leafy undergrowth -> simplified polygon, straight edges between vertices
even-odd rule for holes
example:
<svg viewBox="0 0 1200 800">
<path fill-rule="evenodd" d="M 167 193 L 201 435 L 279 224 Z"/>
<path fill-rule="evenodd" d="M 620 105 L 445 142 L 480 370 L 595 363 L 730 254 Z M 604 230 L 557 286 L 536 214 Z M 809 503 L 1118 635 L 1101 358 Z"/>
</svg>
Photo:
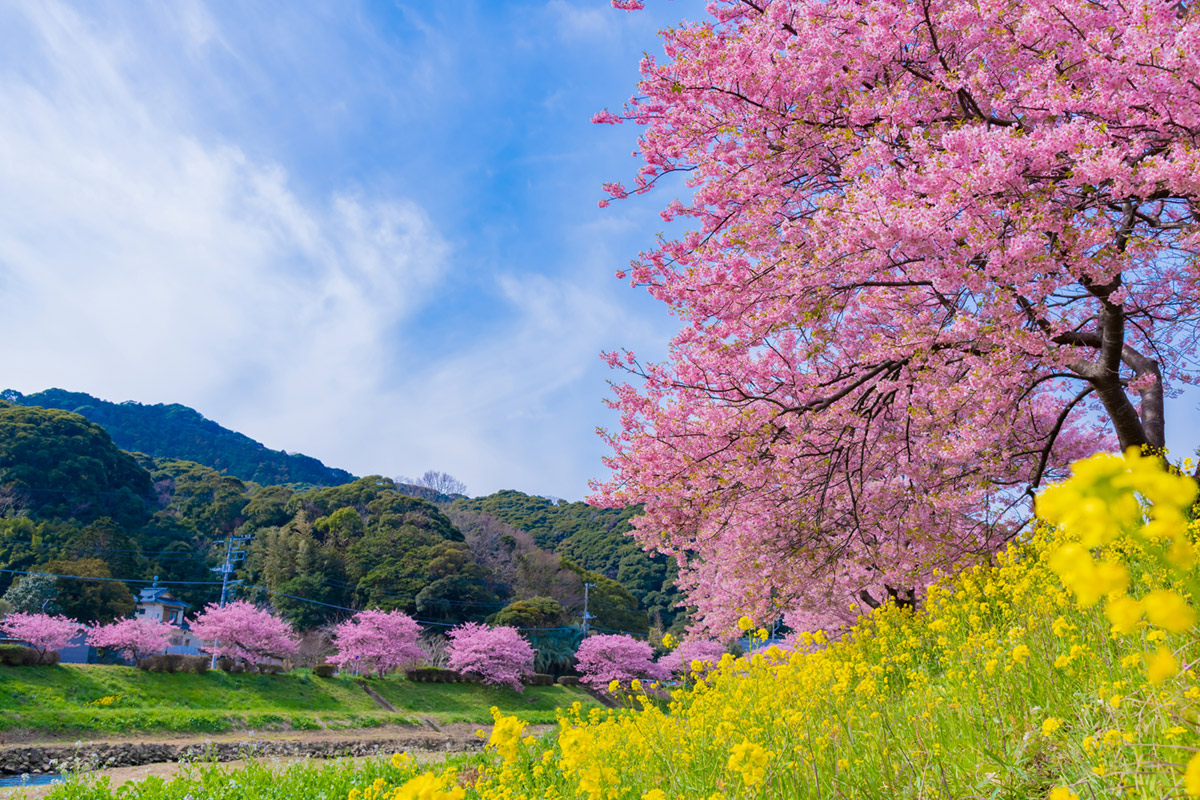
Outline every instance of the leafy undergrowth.
<svg viewBox="0 0 1200 800">
<path fill-rule="evenodd" d="M 369 727 L 431 718 L 440 722 L 485 722 L 491 719 L 489 708 L 496 706 L 531 723 L 555 722 L 555 708 L 576 701 L 595 704 L 586 694 L 562 687 L 527 687 L 523 694 L 474 684 L 416 684 L 397 677 L 370 679 L 370 686 L 396 708 L 398 713 L 383 711 L 351 677 L 318 678 L 305 671 L 279 675 L 247 675 L 211 671 L 203 675 L 150 673 L 128 667 L 93 665 L 62 665 L 55 667 L 0 667 L 0 730 L 115 733 L 129 731 L 217 732 L 244 729 L 264 730 Z"/>
<path fill-rule="evenodd" d="M 675 800 L 682 798 L 1079 798 L 1200 796 L 1200 736 L 1197 729 L 1196 618 L 1189 598 L 1197 595 L 1195 531 L 1184 516 L 1196 494 L 1191 481 L 1162 473 L 1150 460 L 1132 456 L 1084 461 L 1071 484 L 1045 504 L 1058 528 L 1042 527 L 1007 549 L 993 565 L 972 567 L 933 586 L 919 614 L 891 607 L 875 611 L 839 641 L 826 644 L 820 634 L 791 654 L 772 647 L 739 660 L 727 659 L 713 676 L 674 694 L 667 708 L 634 691 L 627 710 L 567 710 L 556 737 L 527 738 L 520 722 L 498 711 L 487 753 L 450 768 L 408 773 L 350 789 L 346 800 L 493 798 Z M 1153 503 L 1153 520 L 1146 526 L 1134 490 Z M 335 798 L 348 784 L 342 783 L 322 794 Z"/>
</svg>

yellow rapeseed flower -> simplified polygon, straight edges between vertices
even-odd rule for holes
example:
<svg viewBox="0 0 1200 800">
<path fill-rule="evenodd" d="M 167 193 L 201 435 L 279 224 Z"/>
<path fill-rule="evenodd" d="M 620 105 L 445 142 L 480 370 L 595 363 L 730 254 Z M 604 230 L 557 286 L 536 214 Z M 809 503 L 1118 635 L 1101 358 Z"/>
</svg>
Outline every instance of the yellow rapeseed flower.
<svg viewBox="0 0 1200 800">
<path fill-rule="evenodd" d="M 1196 752 L 1189 760 L 1185 770 L 1184 779 L 1184 787 L 1186 792 L 1189 797 L 1200 797 L 1200 752 Z"/>
<path fill-rule="evenodd" d="M 1146 615 L 1151 624 L 1173 633 L 1181 633 L 1191 629 L 1196 623 L 1197 615 L 1184 598 L 1175 592 L 1168 590 L 1156 590 L 1148 594 L 1144 600 Z"/>
<path fill-rule="evenodd" d="M 1148 657 L 1146 670 L 1149 683 L 1158 686 L 1177 674 L 1179 670 L 1179 663 L 1168 648 L 1160 646 L 1153 655 Z"/>
<path fill-rule="evenodd" d="M 740 773 L 746 786 L 753 787 L 762 783 L 765 779 L 766 768 L 772 754 L 764 748 L 744 738 L 742 742 L 733 746 L 727 764 L 729 770 Z"/>
</svg>

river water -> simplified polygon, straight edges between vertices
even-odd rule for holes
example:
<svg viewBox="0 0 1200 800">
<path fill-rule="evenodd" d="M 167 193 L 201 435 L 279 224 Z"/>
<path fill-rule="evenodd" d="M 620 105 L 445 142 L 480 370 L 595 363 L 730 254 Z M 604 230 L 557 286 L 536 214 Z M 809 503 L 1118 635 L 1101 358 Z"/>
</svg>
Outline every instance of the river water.
<svg viewBox="0 0 1200 800">
<path fill-rule="evenodd" d="M 63 775 L 55 773 L 45 774 L 11 776 L 0 776 L 0 787 L 27 786 L 45 785 L 65 780 Z"/>
</svg>

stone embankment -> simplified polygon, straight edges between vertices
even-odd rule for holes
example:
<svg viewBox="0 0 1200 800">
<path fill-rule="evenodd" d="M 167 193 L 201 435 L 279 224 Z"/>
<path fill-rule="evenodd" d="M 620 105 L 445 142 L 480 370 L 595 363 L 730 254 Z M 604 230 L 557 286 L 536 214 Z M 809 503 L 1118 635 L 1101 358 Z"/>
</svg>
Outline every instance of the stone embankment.
<svg viewBox="0 0 1200 800">
<path fill-rule="evenodd" d="M 374 756 L 412 750 L 458 752 L 480 748 L 483 743 L 479 738 L 435 732 L 353 739 L 324 739 L 285 738 L 179 742 L 132 742 L 55 744 L 0 747 L 0 776 L 88 771 L 175 761 L 231 761 L 252 758 L 280 757 L 285 758 L 324 758 Z"/>
</svg>

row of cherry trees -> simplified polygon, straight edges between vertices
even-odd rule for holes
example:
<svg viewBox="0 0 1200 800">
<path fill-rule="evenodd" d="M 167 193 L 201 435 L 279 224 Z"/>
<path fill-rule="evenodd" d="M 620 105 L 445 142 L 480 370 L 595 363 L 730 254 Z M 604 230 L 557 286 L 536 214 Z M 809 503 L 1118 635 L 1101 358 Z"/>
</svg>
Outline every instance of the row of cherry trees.
<svg viewBox="0 0 1200 800">
<path fill-rule="evenodd" d="M 78 621 L 65 616 L 40 613 L 11 613 L 0 622 L 0 634 L 27 643 L 42 656 L 65 647 L 82 631 L 87 631 L 86 641 L 90 645 L 119 653 L 135 663 L 148 656 L 164 652 L 179 629 L 162 621 L 143 618 L 124 619 L 90 629 Z M 286 622 L 244 601 L 235 601 L 222 607 L 212 604 L 201 611 L 191 623 L 191 631 L 196 637 L 211 643 L 210 650 L 214 655 L 237 658 L 258 663 L 274 658 L 282 659 L 296 654 L 298 647 L 296 636 Z"/>
<path fill-rule="evenodd" d="M 688 642 L 655 662 L 651 645 L 627 635 L 596 635 L 584 640 L 577 653 L 577 666 L 585 683 L 597 687 L 640 680 L 664 680 L 675 674 L 687 673 L 696 661 L 714 664 L 725 650 L 720 643 L 698 640 Z M 344 670 L 379 675 L 420 665 L 426 658 L 420 645 L 421 627 L 412 617 L 398 611 L 367 610 L 338 625 L 332 634 L 337 653 L 328 660 Z M 208 605 L 191 624 L 193 634 L 210 643 L 209 650 L 213 654 L 257 663 L 296 655 L 297 639 L 287 623 L 249 603 L 240 600 L 221 607 Z M 484 683 L 522 690 L 522 678 L 534 672 L 534 649 L 514 627 L 466 623 L 449 631 L 447 653 L 450 669 L 477 676 Z M 119 653 L 135 663 L 148 656 L 165 651 L 176 628 L 157 620 L 125 619 L 88 630 L 87 643 Z M 0 634 L 29 643 L 42 656 L 66 646 L 85 626 L 64 616 L 13 612 L 0 622 Z"/>
</svg>

